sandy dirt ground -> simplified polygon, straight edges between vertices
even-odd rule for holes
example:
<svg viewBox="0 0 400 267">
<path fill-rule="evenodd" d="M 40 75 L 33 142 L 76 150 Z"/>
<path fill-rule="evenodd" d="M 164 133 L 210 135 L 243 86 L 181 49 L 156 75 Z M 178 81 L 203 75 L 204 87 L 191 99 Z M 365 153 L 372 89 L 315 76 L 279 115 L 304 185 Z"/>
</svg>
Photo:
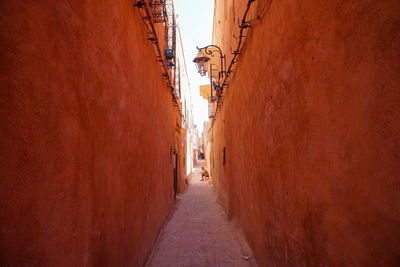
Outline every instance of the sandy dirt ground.
<svg viewBox="0 0 400 267">
<path fill-rule="evenodd" d="M 177 197 L 176 204 L 159 236 L 158 240 L 146 265 L 147 266 L 224 266 L 228 267 L 241 266 L 257 266 L 252 256 L 251 251 L 244 240 L 231 222 L 227 220 L 224 211 L 217 201 L 216 195 L 211 184 L 207 182 L 200 181 L 200 169 L 197 168 L 187 191 Z"/>
</svg>

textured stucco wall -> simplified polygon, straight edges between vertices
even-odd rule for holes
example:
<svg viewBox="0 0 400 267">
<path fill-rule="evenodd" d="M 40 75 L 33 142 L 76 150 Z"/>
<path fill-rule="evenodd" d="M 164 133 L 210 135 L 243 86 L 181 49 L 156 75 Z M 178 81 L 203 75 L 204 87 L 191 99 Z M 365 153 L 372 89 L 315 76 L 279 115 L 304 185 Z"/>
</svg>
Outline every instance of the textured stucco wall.
<svg viewBox="0 0 400 267">
<path fill-rule="evenodd" d="M 267 266 L 398 266 L 400 259 L 400 201 L 400 104 L 400 3 L 394 0 L 380 1 L 286 1 L 272 1 L 258 20 L 254 20 L 252 29 L 230 85 L 226 90 L 223 107 L 220 111 L 213 129 L 215 165 L 213 180 L 222 203 L 230 216 L 238 219 L 260 265 Z M 243 13 L 244 3 L 216 1 L 214 41 L 228 53 L 230 47 L 235 47 L 237 40 L 231 37 L 237 20 Z M 253 15 L 261 11 L 266 1 L 255 1 Z M 222 167 L 222 150 L 226 147 L 226 165 Z"/>
<path fill-rule="evenodd" d="M 139 266 L 144 264 L 157 236 L 158 232 L 173 204 L 173 168 L 169 153 L 174 145 L 176 113 L 141 21 L 130 1 L 27 1 L 14 0 L 0 2 L 0 128 L 0 266 Z"/>
<path fill-rule="evenodd" d="M 188 177 L 186 173 L 187 168 L 186 167 L 186 148 L 187 144 L 186 139 L 187 135 L 187 131 L 185 128 L 181 128 L 180 133 L 180 138 L 177 140 L 179 141 L 177 145 L 179 151 L 178 166 L 178 176 L 177 193 L 182 193 L 186 190 L 187 186 L 187 179 Z"/>
</svg>

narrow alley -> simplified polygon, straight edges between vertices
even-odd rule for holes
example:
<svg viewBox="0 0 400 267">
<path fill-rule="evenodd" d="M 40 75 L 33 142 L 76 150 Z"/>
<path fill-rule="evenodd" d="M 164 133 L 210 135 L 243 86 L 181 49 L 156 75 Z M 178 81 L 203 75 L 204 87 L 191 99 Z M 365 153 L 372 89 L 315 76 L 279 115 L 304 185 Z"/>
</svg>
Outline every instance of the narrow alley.
<svg viewBox="0 0 400 267">
<path fill-rule="evenodd" d="M 65 267 L 233 267 L 237 266 L 286 267 L 400 267 L 400 0 L 295 0 L 33 0 L 0 0 L 0 267 L 50 266 Z"/>
<path fill-rule="evenodd" d="M 201 177 L 201 170 L 198 165 L 187 192 L 178 196 L 174 209 L 168 218 L 164 227 L 161 231 L 160 235 L 146 266 L 150 267 L 163 266 L 224 266 L 229 267 L 256 266 L 250 249 L 243 238 L 240 237 L 232 222 L 227 220 L 227 217 L 217 200 L 216 195 L 209 181 L 200 181 Z"/>
</svg>

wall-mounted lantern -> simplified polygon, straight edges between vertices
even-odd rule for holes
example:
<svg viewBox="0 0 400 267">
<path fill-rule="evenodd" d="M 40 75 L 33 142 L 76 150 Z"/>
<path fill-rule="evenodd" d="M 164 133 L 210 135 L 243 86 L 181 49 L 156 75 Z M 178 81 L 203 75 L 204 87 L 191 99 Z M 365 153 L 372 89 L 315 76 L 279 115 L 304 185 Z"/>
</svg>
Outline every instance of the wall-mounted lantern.
<svg viewBox="0 0 400 267">
<path fill-rule="evenodd" d="M 205 76 L 206 72 L 207 74 L 208 61 L 211 59 L 203 53 L 200 48 L 196 57 L 193 61 L 195 63 L 197 70 L 201 76 Z"/>
<path fill-rule="evenodd" d="M 226 61 L 225 63 L 226 58 L 222 51 L 218 46 L 214 45 L 209 45 L 207 46 L 202 48 L 196 47 L 199 51 L 197 56 L 196 57 L 193 61 L 196 65 L 197 69 L 201 76 L 204 76 L 207 72 L 207 68 L 208 62 L 210 58 L 205 55 L 207 55 L 211 55 L 211 57 L 214 57 L 214 52 L 218 52 L 220 55 L 220 70 L 218 73 L 218 78 L 217 82 L 213 82 L 213 77 L 212 73 L 213 69 L 211 64 L 210 69 L 210 79 L 211 97 L 211 101 L 214 101 L 212 91 L 213 86 L 217 91 L 218 92 L 221 87 L 221 82 L 220 82 L 224 77 L 226 66 L 225 67 Z M 204 50 L 205 54 L 201 51 L 203 51 Z"/>
</svg>

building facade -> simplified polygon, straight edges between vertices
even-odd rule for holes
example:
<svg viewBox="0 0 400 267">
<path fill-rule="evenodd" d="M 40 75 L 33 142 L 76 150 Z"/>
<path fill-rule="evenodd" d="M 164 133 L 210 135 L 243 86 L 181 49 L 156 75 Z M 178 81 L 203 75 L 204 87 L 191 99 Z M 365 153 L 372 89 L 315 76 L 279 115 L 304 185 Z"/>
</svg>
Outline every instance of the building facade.
<svg viewBox="0 0 400 267">
<path fill-rule="evenodd" d="M 215 0 L 213 43 L 221 48 L 227 58 L 228 77 L 218 100 L 214 102 L 217 112 L 211 120 L 209 137 L 213 142 L 208 158 L 215 158 L 215 165 L 211 164 L 212 179 L 219 197 L 229 217 L 237 219 L 260 266 L 396 266 L 399 262 L 400 218 L 398 197 L 400 193 L 400 153 L 400 107 L 399 52 L 400 6 L 399 1 L 268 1 L 229 1 Z"/>
<path fill-rule="evenodd" d="M 0 13 L 1 80 L 0 189 L 0 265 L 10 266 L 144 266 L 160 230 L 174 203 L 174 194 L 190 170 L 190 166 L 177 161 L 185 158 L 188 143 L 186 133 L 191 133 L 190 104 L 178 96 L 175 83 L 176 35 L 172 0 L 160 6 L 157 1 L 42 1 L 26 2 L 16 0 L 2 2 Z"/>
<path fill-rule="evenodd" d="M 193 153 L 195 138 L 193 111 L 192 94 L 185 60 L 180 29 L 177 23 L 176 32 L 177 32 L 176 37 L 176 64 L 175 68 L 177 95 L 180 101 L 182 109 L 182 125 L 184 132 L 182 136 L 182 154 L 185 155 L 182 161 L 181 179 L 179 185 L 178 191 L 183 192 L 187 187 L 193 171 L 193 161 L 194 153 Z"/>
</svg>

